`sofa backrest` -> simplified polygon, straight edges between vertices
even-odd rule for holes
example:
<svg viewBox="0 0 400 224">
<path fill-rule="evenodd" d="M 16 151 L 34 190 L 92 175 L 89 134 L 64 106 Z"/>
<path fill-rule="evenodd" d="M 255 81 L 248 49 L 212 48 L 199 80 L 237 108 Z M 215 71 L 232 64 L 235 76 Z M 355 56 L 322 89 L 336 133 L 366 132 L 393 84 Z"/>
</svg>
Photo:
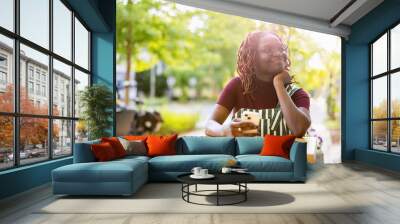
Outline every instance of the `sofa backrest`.
<svg viewBox="0 0 400 224">
<path fill-rule="evenodd" d="M 95 162 L 96 160 L 91 150 L 91 144 L 96 144 L 100 143 L 100 139 L 96 139 L 98 140 L 87 141 L 83 142 L 75 143 L 74 147 L 73 158 L 73 163 L 74 163 Z"/>
<path fill-rule="evenodd" d="M 200 136 L 179 136 L 176 143 L 177 154 L 187 154 L 191 155 L 200 154 L 221 154 L 232 155 L 255 154 L 259 154 L 263 145 L 263 137 L 259 136 L 253 137 L 222 137 Z M 74 153 L 73 158 L 74 163 L 91 162 L 97 161 L 96 160 L 91 150 L 90 145 L 100 143 L 99 138 L 98 140 L 88 141 L 79 143 L 75 143 Z"/>
<path fill-rule="evenodd" d="M 263 146 L 264 139 L 260 136 L 248 137 L 239 136 L 241 137 L 235 137 L 236 141 L 236 149 L 235 151 L 236 155 L 251 154 L 259 154 Z"/>
<path fill-rule="evenodd" d="M 176 147 L 178 154 L 191 154 L 189 155 L 198 154 L 220 154 L 235 155 L 235 139 L 232 137 L 222 137 L 200 136 L 182 136 L 177 139 Z"/>
</svg>

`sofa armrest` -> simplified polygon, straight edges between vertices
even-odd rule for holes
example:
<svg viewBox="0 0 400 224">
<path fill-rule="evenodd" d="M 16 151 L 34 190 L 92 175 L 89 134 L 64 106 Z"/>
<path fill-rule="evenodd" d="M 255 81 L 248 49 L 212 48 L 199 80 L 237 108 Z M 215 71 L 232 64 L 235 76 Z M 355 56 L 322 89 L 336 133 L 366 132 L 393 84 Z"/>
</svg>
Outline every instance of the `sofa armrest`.
<svg viewBox="0 0 400 224">
<path fill-rule="evenodd" d="M 307 163 L 307 143 L 306 139 L 302 138 L 296 138 L 290 149 L 290 159 L 293 163 L 293 169 L 294 180 L 299 181 L 305 181 L 306 177 Z"/>
<path fill-rule="evenodd" d="M 91 144 L 95 144 L 92 142 L 83 142 L 81 143 L 75 143 L 74 146 L 73 159 L 73 163 L 80 163 L 91 162 L 95 162 L 96 160 L 91 150 Z"/>
</svg>

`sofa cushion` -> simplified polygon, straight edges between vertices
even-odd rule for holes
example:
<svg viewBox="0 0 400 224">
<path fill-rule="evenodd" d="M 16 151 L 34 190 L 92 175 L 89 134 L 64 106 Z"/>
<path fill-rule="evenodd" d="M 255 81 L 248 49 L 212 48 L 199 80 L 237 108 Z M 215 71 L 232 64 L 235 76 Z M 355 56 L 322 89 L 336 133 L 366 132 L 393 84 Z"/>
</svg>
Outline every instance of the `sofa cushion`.
<svg viewBox="0 0 400 224">
<path fill-rule="evenodd" d="M 183 136 L 178 138 L 177 145 L 177 154 L 193 155 L 204 154 L 218 154 L 235 155 L 235 139 L 232 137 L 222 137 L 200 136 Z"/>
<path fill-rule="evenodd" d="M 71 164 L 57 168 L 52 171 L 53 181 L 66 182 L 121 182 L 132 181 L 133 173 L 140 172 L 146 172 L 146 173 L 142 173 L 147 176 L 147 167 L 147 163 L 139 159 L 124 159 L 120 160 L 117 160 L 105 162 L 99 162 L 81 163 Z"/>
<path fill-rule="evenodd" d="M 56 169 L 52 171 L 53 177 L 53 181 L 64 182 L 127 182 L 131 180 L 133 169 L 132 165 L 122 164 L 124 163 L 102 162 L 93 162 L 91 163 L 80 163 L 67 165 Z M 143 163 L 137 162 L 138 165 Z"/>
<path fill-rule="evenodd" d="M 253 154 L 258 154 L 260 153 L 263 146 L 264 139 L 260 136 L 248 137 L 241 136 L 239 137 L 240 136 L 236 137 L 236 155 Z"/>
<path fill-rule="evenodd" d="M 282 158 L 284 157 L 272 156 L 249 155 L 239 155 L 235 157 L 238 161 L 241 168 L 247 168 L 249 172 L 292 172 L 293 170 L 293 163 L 288 159 Z"/>
<path fill-rule="evenodd" d="M 134 157 L 124 158 L 106 162 L 75 163 L 57 168 L 52 171 L 52 178 L 53 194 L 59 194 L 82 195 L 129 195 L 135 192 L 144 184 L 148 181 L 148 166 L 147 162 L 148 158 L 143 156 L 138 156 Z"/>
<path fill-rule="evenodd" d="M 154 157 L 149 160 L 149 170 L 154 172 L 155 171 L 160 171 L 167 172 L 171 171 L 180 172 L 190 172 L 193 167 L 202 167 L 208 169 L 211 171 L 218 171 L 226 164 L 229 159 L 236 159 L 230 155 L 221 155 L 209 154 L 207 155 L 184 155 L 164 156 Z"/>
<path fill-rule="evenodd" d="M 139 160 L 137 161 L 149 162 L 147 161 L 151 158 L 146 156 L 132 155 L 130 155 L 128 156 L 114 160 L 112 161 L 115 162 L 125 162 L 130 163 L 132 161 Z"/>
</svg>

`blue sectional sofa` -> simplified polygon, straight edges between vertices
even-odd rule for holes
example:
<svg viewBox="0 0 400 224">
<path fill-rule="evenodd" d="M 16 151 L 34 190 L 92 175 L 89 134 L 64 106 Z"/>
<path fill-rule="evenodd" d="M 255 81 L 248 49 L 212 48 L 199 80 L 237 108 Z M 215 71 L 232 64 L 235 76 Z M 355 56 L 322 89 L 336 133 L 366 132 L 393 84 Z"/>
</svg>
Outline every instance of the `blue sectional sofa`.
<svg viewBox="0 0 400 224">
<path fill-rule="evenodd" d="M 306 143 L 297 138 L 290 149 L 290 159 L 273 156 L 262 156 L 258 155 L 263 144 L 263 137 L 220 137 L 198 136 L 182 136 L 177 139 L 176 145 L 177 155 L 152 157 L 142 156 L 129 156 L 116 160 L 104 162 L 96 162 L 89 145 L 100 142 L 98 140 L 75 144 L 75 149 L 72 164 L 60 167 L 52 171 L 52 185 L 54 194 L 83 195 L 132 195 L 143 185 L 148 182 L 175 181 L 178 175 L 189 172 L 193 167 L 200 166 L 208 169 L 212 172 L 217 172 L 231 159 L 236 160 L 241 167 L 245 168 L 256 177 L 256 181 L 263 182 L 277 181 L 298 182 L 305 182 L 307 165 L 306 156 Z"/>
</svg>

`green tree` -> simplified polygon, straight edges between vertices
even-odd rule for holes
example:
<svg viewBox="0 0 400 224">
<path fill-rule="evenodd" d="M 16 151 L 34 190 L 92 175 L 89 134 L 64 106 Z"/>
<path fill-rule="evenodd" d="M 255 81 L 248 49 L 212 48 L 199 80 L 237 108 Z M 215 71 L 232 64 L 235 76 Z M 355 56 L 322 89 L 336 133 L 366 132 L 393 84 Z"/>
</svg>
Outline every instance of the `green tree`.
<svg viewBox="0 0 400 224">
<path fill-rule="evenodd" d="M 183 99 L 187 98 L 188 81 L 192 76 L 197 79 L 196 91 L 200 94 L 214 99 L 229 79 L 235 75 L 237 55 L 237 50 L 249 31 L 266 29 L 274 31 L 288 43 L 290 50 L 290 57 L 292 62 L 291 73 L 295 75 L 295 79 L 302 87 L 313 95 L 319 95 L 329 92 L 330 99 L 328 103 L 333 110 L 329 112 L 333 118 L 338 109 L 332 106 L 337 98 L 337 90 L 334 84 L 339 80 L 340 57 L 331 52 L 323 51 L 312 39 L 298 29 L 215 12 L 192 8 L 188 10 L 182 10 L 173 3 L 165 1 L 151 0 L 130 0 L 126 2 L 118 1 L 117 24 L 117 32 L 119 60 L 131 61 L 127 65 L 127 76 L 130 71 L 131 65 L 135 66 L 135 71 L 139 72 L 149 69 L 159 60 L 163 60 L 167 65 L 166 76 L 174 76 L 176 80 L 175 88 L 179 88 Z M 308 62 L 315 56 L 323 59 L 326 68 L 319 68 L 311 67 Z M 140 57 L 140 53 L 144 48 L 150 55 L 150 61 L 145 61 Z"/>
<path fill-rule="evenodd" d="M 176 58 L 182 58 L 185 50 L 185 46 L 186 30 L 182 28 L 186 18 L 191 18 L 185 15 L 174 16 L 177 12 L 176 5 L 165 1 L 151 0 L 130 0 L 126 1 L 118 1 L 117 8 L 117 49 L 118 55 L 117 59 L 119 63 L 124 62 L 126 66 L 125 80 L 129 80 L 130 73 L 133 69 L 138 72 L 147 70 L 156 64 L 159 60 L 163 60 L 168 64 L 172 64 Z M 129 100 L 128 88 L 125 93 L 125 99 Z M 143 53 L 147 54 L 148 58 L 143 58 Z"/>
</svg>

